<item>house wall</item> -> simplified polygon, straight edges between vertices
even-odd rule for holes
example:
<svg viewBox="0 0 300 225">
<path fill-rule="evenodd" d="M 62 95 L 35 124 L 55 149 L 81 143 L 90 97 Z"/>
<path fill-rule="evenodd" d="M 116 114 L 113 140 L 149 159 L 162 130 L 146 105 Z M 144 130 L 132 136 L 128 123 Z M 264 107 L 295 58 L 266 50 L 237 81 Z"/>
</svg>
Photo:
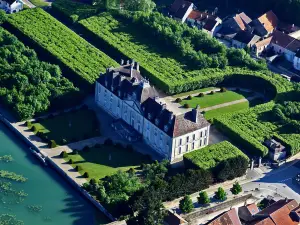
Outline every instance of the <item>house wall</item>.
<svg viewBox="0 0 300 225">
<path fill-rule="evenodd" d="M 295 56 L 293 61 L 293 65 L 296 70 L 300 70 L 300 58 L 299 58 Z"/>
<path fill-rule="evenodd" d="M 247 45 L 246 44 L 233 39 L 232 42 L 232 46 L 236 48 L 242 49 L 246 47 Z"/>
<path fill-rule="evenodd" d="M 143 136 L 143 140 L 152 148 L 161 155 L 168 159 L 172 161 L 175 159 L 182 157 L 184 153 L 201 148 L 208 145 L 209 139 L 209 130 L 210 126 L 206 127 L 190 133 L 180 136 L 181 137 L 172 138 L 166 134 L 168 128 L 165 126 L 163 131 L 150 121 L 153 118 L 144 117 L 137 109 L 135 105 L 134 101 L 126 100 L 121 99 L 105 87 L 100 84 L 101 83 L 96 82 L 95 89 L 95 103 L 115 118 L 118 119 L 120 118 L 124 121 L 131 126 Z"/>
<path fill-rule="evenodd" d="M 208 145 L 209 139 L 209 134 L 210 126 L 203 128 L 190 133 L 188 133 L 179 137 L 177 137 L 173 139 L 171 160 L 178 159 L 176 158 L 181 158 L 185 153 L 190 152 L 194 150 L 199 149 Z"/>
<path fill-rule="evenodd" d="M 10 13 L 18 12 L 23 9 L 23 2 L 19 1 L 15 1 L 11 6 L 10 4 L 3 0 L 0 0 L 0 9 L 2 9 L 7 12 Z"/>
<path fill-rule="evenodd" d="M 293 62 L 294 57 L 296 53 L 288 50 L 289 49 L 286 49 L 274 43 L 271 44 L 271 45 L 274 51 L 278 54 L 284 54 L 284 55 L 286 59 L 287 60 L 291 62 Z"/>
</svg>

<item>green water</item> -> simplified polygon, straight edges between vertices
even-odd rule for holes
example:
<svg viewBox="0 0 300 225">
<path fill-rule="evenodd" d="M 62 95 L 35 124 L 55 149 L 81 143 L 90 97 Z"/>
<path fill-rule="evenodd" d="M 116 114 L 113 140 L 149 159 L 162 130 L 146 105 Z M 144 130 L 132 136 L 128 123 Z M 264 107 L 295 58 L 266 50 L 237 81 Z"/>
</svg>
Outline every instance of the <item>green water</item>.
<svg viewBox="0 0 300 225">
<path fill-rule="evenodd" d="M 0 156 L 7 155 L 11 155 L 15 161 L 7 163 L 0 162 L 0 170 L 5 170 L 22 175 L 28 179 L 25 183 L 20 183 L 13 181 L 11 182 L 14 189 L 22 190 L 29 195 L 22 202 L 18 203 L 14 202 L 12 205 L 7 196 L 4 198 L 2 193 L 0 201 L 0 214 L 8 214 L 15 215 L 17 219 L 23 221 L 25 225 L 41 225 L 45 224 L 54 225 L 94 225 L 103 224 L 108 222 L 105 217 L 101 214 L 88 202 L 82 197 L 51 168 L 41 166 L 39 162 L 32 154 L 27 151 L 27 147 L 16 137 L 1 123 L 0 126 Z M 28 209 L 28 206 L 39 206 L 42 211 L 34 212 Z"/>
</svg>

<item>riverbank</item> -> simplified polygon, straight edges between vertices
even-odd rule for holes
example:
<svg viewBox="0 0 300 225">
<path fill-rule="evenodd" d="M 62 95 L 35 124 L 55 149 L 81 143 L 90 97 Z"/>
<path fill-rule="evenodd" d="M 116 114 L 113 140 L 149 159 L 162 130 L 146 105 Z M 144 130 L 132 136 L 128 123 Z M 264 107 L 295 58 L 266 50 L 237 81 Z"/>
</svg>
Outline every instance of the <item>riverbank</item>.
<svg viewBox="0 0 300 225">
<path fill-rule="evenodd" d="M 36 151 L 44 155 L 50 165 L 61 175 L 77 190 L 87 199 L 99 210 L 105 215 L 112 221 L 116 220 L 106 209 L 87 192 L 82 188 L 83 183 L 86 183 L 87 181 L 82 175 L 75 171 L 73 167 L 65 162 L 65 160 L 60 158 L 59 155 L 61 151 L 72 152 L 72 147 L 76 146 L 76 149 L 81 150 L 86 146 L 91 146 L 97 143 L 101 144 L 105 141 L 103 137 L 99 137 L 88 139 L 68 145 L 50 149 L 50 148 L 37 137 L 35 136 L 33 132 L 28 129 L 24 124 L 24 122 L 10 123 L 4 116 L 0 115 L 0 120 L 24 142 Z M 29 151 L 33 151 L 31 150 L 28 148 Z"/>
</svg>

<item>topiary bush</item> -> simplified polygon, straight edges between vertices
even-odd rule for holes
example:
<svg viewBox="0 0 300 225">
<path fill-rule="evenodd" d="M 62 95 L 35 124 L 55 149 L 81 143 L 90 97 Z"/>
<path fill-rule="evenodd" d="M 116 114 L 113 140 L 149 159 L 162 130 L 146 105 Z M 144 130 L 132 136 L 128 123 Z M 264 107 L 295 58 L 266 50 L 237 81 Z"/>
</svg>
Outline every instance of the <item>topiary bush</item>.
<svg viewBox="0 0 300 225">
<path fill-rule="evenodd" d="M 189 104 L 185 103 L 184 106 L 184 108 L 190 108 Z"/>
<path fill-rule="evenodd" d="M 220 90 L 220 92 L 226 92 L 228 90 L 224 87 L 221 87 Z"/>
<path fill-rule="evenodd" d="M 78 171 L 82 171 L 83 168 L 79 165 L 76 165 L 75 170 Z"/>
<path fill-rule="evenodd" d="M 78 155 L 78 150 L 74 149 L 73 151 L 73 155 Z"/>
<path fill-rule="evenodd" d="M 187 100 L 192 100 L 192 96 L 190 94 L 187 98 Z"/>
<path fill-rule="evenodd" d="M 54 140 L 50 140 L 48 144 L 49 148 L 53 148 L 57 147 L 57 145 L 55 141 Z"/>
<path fill-rule="evenodd" d="M 32 125 L 31 129 L 33 132 L 37 132 L 38 130 L 36 126 L 34 125 Z"/>
<path fill-rule="evenodd" d="M 182 102 L 182 99 L 180 98 L 176 98 L 175 102 L 178 103 Z"/>
<path fill-rule="evenodd" d="M 73 159 L 69 159 L 68 163 L 71 164 L 73 164 L 73 162 L 74 164 Z"/>
<path fill-rule="evenodd" d="M 62 151 L 60 154 L 60 157 L 63 158 L 67 158 L 68 157 L 68 153 L 66 151 Z"/>
<path fill-rule="evenodd" d="M 204 93 L 200 93 L 199 92 L 198 97 L 204 97 Z"/>
<path fill-rule="evenodd" d="M 31 121 L 26 121 L 25 124 L 28 128 L 31 128 L 32 124 Z"/>
<path fill-rule="evenodd" d="M 212 95 L 216 92 L 213 91 L 211 91 L 210 94 Z"/>
<path fill-rule="evenodd" d="M 86 178 L 89 178 L 89 174 L 90 173 L 86 172 L 82 175 Z"/>
</svg>

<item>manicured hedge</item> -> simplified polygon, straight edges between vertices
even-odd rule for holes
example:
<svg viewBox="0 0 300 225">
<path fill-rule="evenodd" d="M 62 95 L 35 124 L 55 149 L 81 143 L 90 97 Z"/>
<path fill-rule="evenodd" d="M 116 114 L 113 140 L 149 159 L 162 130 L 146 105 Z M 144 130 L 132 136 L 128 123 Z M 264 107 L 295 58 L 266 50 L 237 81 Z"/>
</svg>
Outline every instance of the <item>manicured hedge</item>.
<svg viewBox="0 0 300 225">
<path fill-rule="evenodd" d="M 215 68 L 210 68 L 199 70 L 192 70 L 185 65 L 181 63 L 172 56 L 170 57 L 170 50 L 163 49 L 157 45 L 157 40 L 145 35 L 141 34 L 141 32 L 134 23 L 128 23 L 107 13 L 102 14 L 80 21 L 79 26 L 83 33 L 92 39 L 101 43 L 102 49 L 113 58 L 117 60 L 129 58 L 133 58 L 140 63 L 143 76 L 150 78 L 151 82 L 158 88 L 166 92 L 171 94 L 184 92 L 210 86 L 214 86 L 221 83 L 229 77 L 233 75 L 255 77 L 268 81 L 263 84 L 270 83 L 267 88 L 261 91 L 270 91 L 270 96 L 274 97 L 277 93 L 285 92 L 292 89 L 292 85 L 278 75 L 275 75 L 266 71 L 254 71 L 244 68 L 227 66 L 223 69 Z M 255 82 L 247 83 L 252 86 L 257 84 L 256 79 Z"/>
<path fill-rule="evenodd" d="M 100 72 L 104 72 L 107 67 L 119 65 L 116 62 L 99 50 L 94 47 L 67 27 L 58 21 L 45 11 L 39 8 L 34 8 L 36 9 L 26 10 L 9 16 L 8 20 L 8 24 L 4 24 L 8 29 L 21 36 L 30 40 L 32 44 L 45 51 L 43 55 L 47 54 L 58 62 L 61 62 L 62 69 L 66 68 L 67 73 L 63 74 L 74 82 L 77 86 L 87 88 L 92 88 L 95 81 L 99 76 Z"/>
<path fill-rule="evenodd" d="M 228 141 L 224 141 L 219 143 L 211 145 L 210 145 L 201 149 L 190 152 L 191 153 L 184 154 L 184 163 L 186 168 L 193 169 L 197 168 L 199 169 L 212 170 L 216 169 L 219 164 L 231 158 L 235 158 L 239 156 L 246 158 L 249 162 L 249 158 L 240 150 L 229 142 Z"/>
</svg>

